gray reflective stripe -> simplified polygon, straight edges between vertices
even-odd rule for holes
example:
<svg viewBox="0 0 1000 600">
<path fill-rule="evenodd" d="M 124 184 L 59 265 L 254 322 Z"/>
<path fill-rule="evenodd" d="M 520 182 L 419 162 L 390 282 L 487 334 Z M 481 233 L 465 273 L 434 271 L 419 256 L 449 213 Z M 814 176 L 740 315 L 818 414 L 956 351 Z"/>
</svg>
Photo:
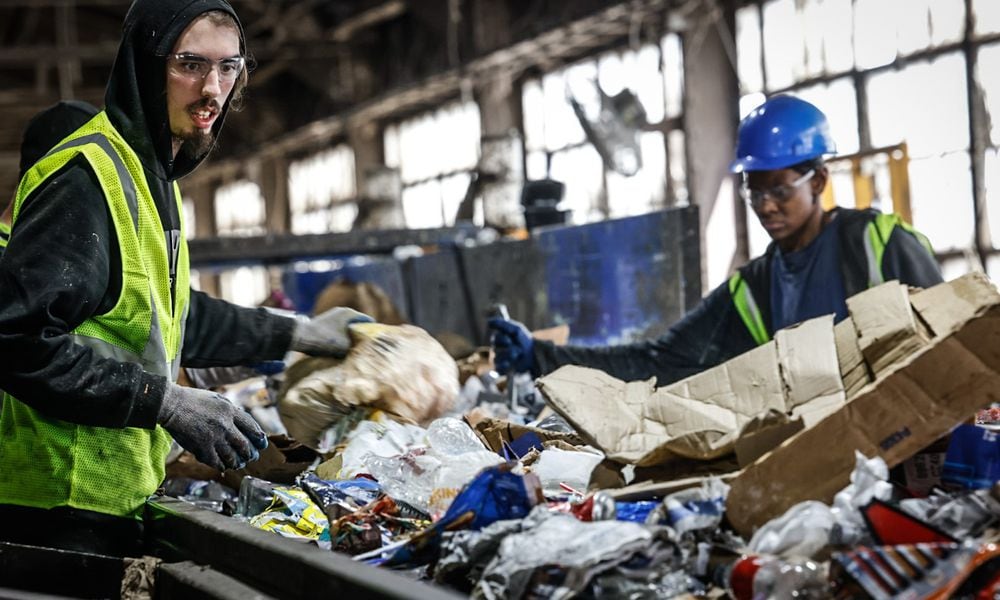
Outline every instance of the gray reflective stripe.
<svg viewBox="0 0 1000 600">
<path fill-rule="evenodd" d="M 98 145 L 108 156 L 114 165 L 126 199 L 135 229 L 138 233 L 138 200 L 134 182 L 122 159 L 105 135 L 98 133 L 94 133 L 71 140 L 51 150 L 46 156 L 71 148 L 77 147 L 92 143 Z"/>
<path fill-rule="evenodd" d="M 170 376 L 165 361 L 161 360 L 157 363 L 155 359 L 151 361 L 128 350 L 100 339 L 82 334 L 70 334 L 73 341 L 80 345 L 91 349 L 99 356 L 122 362 L 138 363 L 145 371 L 166 377 Z"/>
<path fill-rule="evenodd" d="M 865 227 L 863 237 L 863 242 L 868 268 L 868 286 L 871 287 L 884 283 L 884 279 L 879 265 L 873 245 L 870 227 Z"/>
<path fill-rule="evenodd" d="M 166 377 L 175 382 L 179 373 L 181 352 L 168 364 L 166 357 L 166 350 L 155 304 L 151 304 L 151 322 L 149 336 L 141 355 L 95 337 L 75 333 L 70 336 L 78 344 L 90 348 L 101 357 L 108 358 L 122 362 L 131 362 L 140 364 L 144 370 L 150 373 Z M 182 345 L 186 321 L 186 308 L 185 318 L 182 322 L 181 341 Z"/>
</svg>

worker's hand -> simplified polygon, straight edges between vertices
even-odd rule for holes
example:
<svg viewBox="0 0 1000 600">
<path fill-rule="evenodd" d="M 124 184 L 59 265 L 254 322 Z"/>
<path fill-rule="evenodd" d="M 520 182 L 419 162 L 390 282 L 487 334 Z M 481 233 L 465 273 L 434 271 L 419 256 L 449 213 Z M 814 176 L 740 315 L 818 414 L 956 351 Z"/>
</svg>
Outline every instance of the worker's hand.
<svg viewBox="0 0 1000 600">
<path fill-rule="evenodd" d="M 497 371 L 505 374 L 514 368 L 518 373 L 531 371 L 534 366 L 533 339 L 525 326 L 519 322 L 500 318 L 488 319 L 488 325 L 492 332 L 491 341 L 495 355 L 494 364 Z"/>
<path fill-rule="evenodd" d="M 169 382 L 157 419 L 158 423 L 166 429 L 182 447 L 191 452 L 201 462 L 220 470 L 243 468 L 246 464 L 259 458 L 259 451 L 267 447 L 267 437 L 252 417 L 215 392 L 179 386 Z"/>
<path fill-rule="evenodd" d="M 345 307 L 335 307 L 305 322 L 298 323 L 294 331 L 291 349 L 314 356 L 327 356 L 342 357 L 348 352 L 352 344 L 348 329 L 349 325 L 353 323 L 368 323 L 374 321 L 371 317 L 363 313 Z"/>
</svg>

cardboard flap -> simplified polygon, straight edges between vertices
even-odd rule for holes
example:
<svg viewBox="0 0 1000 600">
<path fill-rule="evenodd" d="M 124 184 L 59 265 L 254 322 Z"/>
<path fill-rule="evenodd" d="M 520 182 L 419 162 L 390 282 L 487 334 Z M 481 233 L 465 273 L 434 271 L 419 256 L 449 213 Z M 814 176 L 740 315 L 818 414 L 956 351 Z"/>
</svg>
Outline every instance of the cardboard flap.
<svg viewBox="0 0 1000 600">
<path fill-rule="evenodd" d="M 817 402 L 826 405 L 844 404 L 845 398 L 843 382 L 841 378 L 833 326 L 833 314 L 806 321 L 795 326 L 778 331 L 775 336 L 778 360 L 787 391 L 787 403 L 785 407 L 788 411 L 807 403 Z"/>
<path fill-rule="evenodd" d="M 930 337 L 921 327 L 910 304 L 907 287 L 896 281 L 892 281 L 867 290 L 847 299 L 847 305 L 858 335 L 860 351 L 876 377 L 896 362 L 912 354 L 928 343 Z"/>
<path fill-rule="evenodd" d="M 991 281 L 983 273 L 970 273 L 948 283 L 944 283 L 912 294 L 910 300 L 913 307 L 930 328 L 935 336 L 948 335 L 963 323 L 980 313 L 986 308 L 1000 302 L 1000 295 Z"/>
<path fill-rule="evenodd" d="M 860 349 L 858 336 L 853 319 L 849 316 L 834 327 L 834 334 L 837 351 L 837 356 L 846 397 L 850 399 L 862 388 L 871 381 L 868 368 Z"/>
<path fill-rule="evenodd" d="M 652 466 L 677 457 L 709 460 L 732 452 L 740 429 L 756 415 L 769 409 L 785 410 L 786 398 L 778 363 L 776 344 L 772 342 L 750 351 L 724 364 L 658 390 L 654 389 L 652 381 L 624 383 L 602 372 L 581 367 L 566 366 L 538 380 L 538 387 L 551 406 L 577 428 L 583 437 L 600 449 L 611 459 L 641 466 Z"/>
</svg>

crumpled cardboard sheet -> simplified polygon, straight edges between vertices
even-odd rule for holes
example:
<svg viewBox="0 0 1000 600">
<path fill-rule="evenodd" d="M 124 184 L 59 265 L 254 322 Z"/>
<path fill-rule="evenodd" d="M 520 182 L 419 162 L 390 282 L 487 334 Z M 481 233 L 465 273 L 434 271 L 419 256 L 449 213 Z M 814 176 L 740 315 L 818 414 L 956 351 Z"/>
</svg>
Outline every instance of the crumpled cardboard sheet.
<svg viewBox="0 0 1000 600">
<path fill-rule="evenodd" d="M 572 366 L 563 367 L 538 381 L 538 386 L 553 408 L 571 423 L 587 441 L 604 451 L 610 459 L 640 466 L 652 466 L 677 457 L 710 460 L 732 452 L 741 429 L 757 415 L 770 409 L 793 413 L 811 425 L 846 402 L 836 349 L 832 316 L 824 316 L 778 332 L 774 340 L 714 368 L 657 390 L 652 381 L 623 382 L 597 370 Z"/>
<path fill-rule="evenodd" d="M 859 343 L 866 358 L 871 357 L 880 372 L 876 380 L 859 391 L 845 406 L 812 427 L 803 430 L 749 466 L 732 481 L 726 513 L 736 530 L 745 535 L 801 501 L 817 500 L 829 503 L 836 492 L 846 486 L 854 465 L 855 449 L 868 456 L 880 455 L 891 468 L 916 453 L 971 416 L 976 409 L 1000 400 L 1000 294 L 983 274 L 972 274 L 909 296 L 913 310 L 886 310 L 884 303 L 880 321 L 861 317 L 860 302 L 871 301 L 896 303 L 897 294 L 874 288 L 848 301 L 856 324 L 873 328 L 859 333 Z M 911 351 L 905 356 L 884 340 L 892 338 Z"/>
</svg>

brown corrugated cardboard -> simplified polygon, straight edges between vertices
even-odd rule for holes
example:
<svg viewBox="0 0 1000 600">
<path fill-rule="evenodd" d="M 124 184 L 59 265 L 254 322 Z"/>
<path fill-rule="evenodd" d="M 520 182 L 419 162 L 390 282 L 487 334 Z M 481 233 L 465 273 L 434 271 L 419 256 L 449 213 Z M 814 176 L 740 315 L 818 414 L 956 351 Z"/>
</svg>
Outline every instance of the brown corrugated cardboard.
<svg viewBox="0 0 1000 600">
<path fill-rule="evenodd" d="M 845 486 L 854 467 L 854 450 L 858 450 L 868 456 L 881 455 L 891 467 L 911 456 L 969 417 L 978 408 L 1000 399 L 1000 296 L 983 275 L 972 275 L 912 296 L 923 320 L 951 333 L 926 341 L 930 334 L 913 325 L 905 336 L 898 304 L 890 313 L 871 303 L 887 320 L 881 321 L 854 313 L 857 327 L 875 327 L 880 334 L 861 333 L 862 345 L 881 366 L 881 375 L 845 406 L 811 428 L 802 431 L 756 461 L 733 480 L 726 508 L 730 522 L 744 535 L 799 502 L 812 499 L 830 502 L 834 494 Z M 883 289 L 874 288 L 853 304 L 855 308 L 875 298 L 893 300 Z M 889 364 L 885 357 L 902 355 L 886 343 L 892 337 L 911 351 Z"/>
<path fill-rule="evenodd" d="M 838 361 L 847 399 L 851 398 L 871 380 L 867 365 L 858 344 L 858 338 L 853 319 L 849 316 L 834 327 L 834 333 L 836 342 Z"/>
<path fill-rule="evenodd" d="M 735 452 L 738 464 L 742 468 L 750 464 L 788 438 L 805 428 L 802 418 L 791 419 L 787 413 L 780 411 L 772 410 L 751 420 L 742 430 L 739 437 L 735 443 Z"/>
<path fill-rule="evenodd" d="M 860 349 L 868 365 L 876 377 L 895 362 L 914 353 L 926 344 L 930 336 L 921 328 L 910 304 L 907 287 L 894 281 L 873 288 L 847 299 L 847 305 L 858 334 Z"/>
<path fill-rule="evenodd" d="M 663 388 L 655 389 L 652 381 L 625 383 L 599 371 L 582 367 L 566 366 L 539 380 L 538 386 L 553 408 L 562 415 L 591 443 L 604 451 L 609 459 L 639 466 L 654 466 L 679 457 L 710 460 L 732 452 L 740 431 L 754 417 L 769 410 L 776 410 L 802 417 L 807 426 L 841 407 L 845 400 L 835 347 L 832 317 L 826 316 L 806 322 L 778 333 L 775 340 L 731 360 L 724 364 Z"/>
</svg>

